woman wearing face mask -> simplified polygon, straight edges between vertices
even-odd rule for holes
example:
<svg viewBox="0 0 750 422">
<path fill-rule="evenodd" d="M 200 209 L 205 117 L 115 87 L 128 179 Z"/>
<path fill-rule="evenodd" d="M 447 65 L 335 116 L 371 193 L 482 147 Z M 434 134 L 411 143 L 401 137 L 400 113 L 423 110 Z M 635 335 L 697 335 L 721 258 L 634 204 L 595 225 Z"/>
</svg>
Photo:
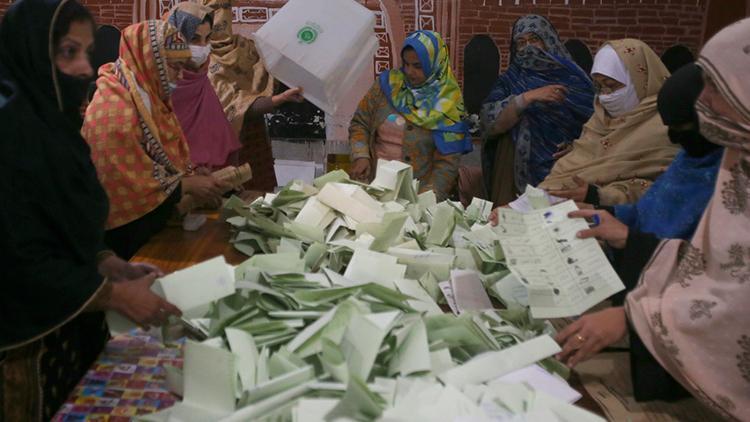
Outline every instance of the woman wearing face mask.
<svg viewBox="0 0 750 422">
<path fill-rule="evenodd" d="M 216 202 L 230 186 L 210 176 L 194 176 L 188 146 L 178 120 L 172 109 L 171 95 L 191 54 L 187 44 L 173 25 L 160 21 L 146 21 L 127 27 L 122 34 L 119 59 L 114 63 L 107 64 L 100 69 L 96 93 L 87 110 L 82 133 L 92 150 L 92 155 L 100 179 L 110 198 L 110 212 L 107 224 L 107 243 L 119 255 L 129 259 L 153 235 L 162 229 L 180 202 L 204 204 Z"/>
<path fill-rule="evenodd" d="M 367 94 L 361 101 L 349 128 L 353 164 L 351 171 L 352 178 L 363 181 L 371 180 L 378 159 L 398 160 L 410 163 L 414 170 L 414 176 L 420 180 L 420 192 L 433 190 L 439 201 L 446 199 L 457 184 L 459 154 L 471 151 L 472 145 L 467 126 L 463 121 L 465 111 L 462 94 L 451 69 L 447 47 L 439 34 L 431 31 L 417 31 L 407 37 L 401 54 L 403 65 L 401 69 L 383 72 Z"/>
<path fill-rule="evenodd" d="M 178 81 L 177 88 L 172 94 L 172 103 L 190 148 L 190 159 L 196 166 L 214 169 L 224 166 L 230 154 L 239 149 L 241 145 L 225 116 L 223 109 L 207 76 L 207 68 L 209 63 L 210 47 L 208 43 L 212 26 L 213 16 L 210 8 L 195 3 L 183 2 L 176 5 L 168 14 L 167 21 L 181 32 L 183 38 L 189 43 L 191 59 L 186 62 L 182 79 Z"/>
<path fill-rule="evenodd" d="M 174 6 L 167 16 L 167 21 L 180 31 L 184 39 L 188 41 L 192 57 L 185 65 L 183 72 L 183 78 L 178 81 L 177 88 L 172 95 L 174 110 L 180 122 L 190 147 L 191 160 L 197 166 L 214 170 L 229 165 L 239 165 L 239 157 L 235 153 L 241 146 L 237 134 L 231 126 L 220 101 L 208 77 L 209 58 L 211 53 L 210 39 L 212 35 L 214 13 L 210 7 L 188 2 L 182 2 Z M 254 115 L 260 115 L 270 112 L 276 107 L 287 101 L 301 100 L 299 88 L 276 96 L 261 96 L 256 99 L 247 111 Z"/>
<path fill-rule="evenodd" d="M 712 195 L 724 148 L 705 139 L 699 132 L 698 117 L 695 111 L 695 103 L 703 88 L 702 72 L 696 64 L 690 64 L 679 70 L 667 80 L 658 95 L 657 104 L 662 121 L 669 126 L 670 140 L 683 148 L 665 173 L 658 178 L 636 204 L 624 204 L 611 207 L 600 207 L 628 227 L 628 243 L 635 245 L 642 244 L 647 246 L 656 243 L 660 239 L 681 239 L 690 240 Z M 642 268 L 638 263 L 645 258 L 640 254 L 626 254 L 621 250 L 614 249 L 614 266 L 626 287 L 625 291 L 614 296 L 612 300 L 615 305 L 621 305 L 627 292 L 635 287 Z M 646 257 L 650 256 L 652 248 L 644 247 Z"/>
<path fill-rule="evenodd" d="M 636 202 L 658 176 L 665 171 L 679 150 L 677 146 L 669 142 L 666 128 L 659 119 L 656 104 L 656 97 L 664 81 L 669 75 L 659 57 L 643 42 L 631 39 L 607 42 L 595 56 L 592 75 L 598 93 L 593 116 L 584 126 L 583 132 L 569 153 L 556 162 L 549 175 L 539 186 L 554 195 L 596 205 L 613 205 Z"/>
<path fill-rule="evenodd" d="M 0 26 L 0 195 L 3 199 L 0 208 L 0 264 L 3 274 L 0 284 L 0 421 L 49 421 L 102 349 L 108 337 L 102 310 L 116 310 L 140 325 L 160 325 L 170 314 L 179 315 L 179 310 L 151 292 L 150 287 L 159 273 L 156 268 L 128 263 L 108 253 L 104 240 L 104 227 L 108 210 L 107 196 L 99 183 L 88 146 L 79 133 L 82 122 L 80 108 L 93 73 L 88 57 L 93 49 L 95 25 L 91 14 L 74 0 L 16 0 L 8 9 Z"/>
<path fill-rule="evenodd" d="M 632 236 L 639 232 L 649 233 L 659 238 L 673 238 L 690 239 L 709 200 L 712 195 L 723 150 L 720 146 L 707 141 L 699 132 L 697 116 L 694 105 L 703 87 L 701 69 L 693 63 L 680 69 L 666 81 L 658 95 L 657 106 L 663 123 L 669 127 L 669 137 L 672 142 L 681 146 L 683 150 L 679 152 L 667 171 L 659 177 L 637 203 L 600 207 L 629 227 Z M 626 272 L 633 267 L 625 264 L 620 266 Z M 629 277 L 621 272 L 623 280 Z"/>
<path fill-rule="evenodd" d="M 505 204 L 514 200 L 519 192 L 523 192 L 527 184 L 536 186 L 547 176 L 554 163 L 556 152 L 567 147 L 580 135 L 582 126 L 592 114 L 594 92 L 591 80 L 572 60 L 569 53 L 560 41 L 556 31 L 548 20 L 538 15 L 528 15 L 517 20 L 513 27 L 510 65 L 507 71 L 499 78 L 482 108 L 482 120 L 484 125 L 483 162 L 484 180 L 492 201 L 497 204 Z"/>
<path fill-rule="evenodd" d="M 248 146 L 228 155 L 227 161 L 218 164 L 238 164 L 249 163 L 252 169 L 252 179 L 243 185 L 246 189 L 267 192 L 273 191 L 277 184 L 273 163 L 273 154 L 263 115 L 288 102 L 303 103 L 302 88 L 291 88 L 274 96 L 275 81 L 265 68 L 253 40 L 242 35 L 233 33 L 233 0 L 203 0 L 202 3 L 213 11 L 213 24 L 209 36 L 210 52 L 208 71 L 208 77 L 233 132 L 241 144 Z M 209 154 L 213 162 L 219 162 L 218 155 Z M 188 140 L 192 143 L 192 136 L 188 133 Z M 209 144 L 205 139 L 200 142 L 204 145 Z M 211 146 L 210 151 L 217 150 Z M 195 104 L 194 100 L 187 104 Z"/>
<path fill-rule="evenodd" d="M 745 76 L 750 65 L 747 42 L 750 37 L 750 19 L 744 19 L 722 30 L 707 42 L 698 59 L 706 83 L 696 105 L 702 135 L 712 142 L 726 147 L 717 179 L 715 192 L 691 240 L 668 240 L 648 245 L 632 243 L 626 227 L 603 211 L 584 210 L 571 213 L 571 217 L 590 217 L 597 214 L 601 220 L 600 226 L 579 233 L 579 238 L 596 237 L 612 246 L 642 257 L 639 268 L 644 268 L 637 286 L 627 297 L 626 305 L 583 316 L 557 335 L 557 341 L 564 347 L 559 357 L 573 366 L 630 333 L 631 366 L 636 399 L 645 400 L 674 396 L 675 389 L 666 380 L 670 376 L 697 398 L 727 420 L 750 420 L 750 395 L 747 390 L 750 379 L 750 315 L 746 310 L 750 295 L 750 273 L 747 262 L 750 245 L 750 208 L 746 200 L 750 184 L 750 81 Z"/>
</svg>

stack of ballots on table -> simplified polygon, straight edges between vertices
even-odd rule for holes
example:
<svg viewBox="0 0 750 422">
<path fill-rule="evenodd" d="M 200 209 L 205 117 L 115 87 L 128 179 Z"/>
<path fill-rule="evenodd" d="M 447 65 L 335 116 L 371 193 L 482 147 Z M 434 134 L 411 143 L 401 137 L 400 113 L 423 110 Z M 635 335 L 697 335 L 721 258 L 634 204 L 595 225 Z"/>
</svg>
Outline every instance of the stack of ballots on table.
<svg viewBox="0 0 750 422">
<path fill-rule="evenodd" d="M 434 192 L 428 191 L 417 195 L 419 181 L 413 180 L 410 166 L 401 162 L 379 160 L 375 180 L 369 185 L 353 181 L 342 171 L 335 171 L 318 178 L 310 185 L 297 181 L 291 182 L 277 194 L 268 194 L 247 206 L 235 198 L 225 205 L 232 216 L 227 221 L 236 229 L 232 242 L 236 248 L 247 255 L 276 252 L 280 249 L 317 259 L 311 269 L 327 268 L 335 272 L 358 272 L 359 281 L 374 281 L 373 276 L 392 280 L 402 278 L 418 280 L 436 300 L 441 295 L 438 283 L 448 281 L 452 270 L 475 271 L 487 290 L 505 304 L 528 306 L 536 319 L 576 316 L 624 288 L 597 242 L 592 239 L 578 239 L 575 233 L 588 227 L 584 219 L 570 219 L 566 215 L 577 208 L 571 200 L 552 205 L 542 196 L 530 201 L 532 208 L 527 213 L 505 208 L 498 209 L 498 225 L 487 224 L 492 204 L 476 197 L 467 208 L 454 201 L 436 202 Z M 537 191 L 531 187 L 526 194 L 530 196 Z M 351 258 L 355 265 L 348 265 Z"/>
<path fill-rule="evenodd" d="M 182 278 L 194 271 L 204 284 L 188 283 L 187 315 L 183 322 L 194 336 L 185 345 L 184 373 L 170 369 L 171 382 L 184 398 L 174 407 L 141 419 L 150 421 L 237 420 L 372 420 L 395 421 L 428 420 L 509 420 L 582 421 L 602 419 L 570 404 L 579 396 L 565 384 L 566 369 L 551 357 L 560 350 L 551 337 L 555 329 L 538 316 L 578 314 L 605 293 L 617 291 L 622 286 L 595 242 L 571 238 L 570 234 L 587 223 L 566 218 L 570 203 L 524 213 L 502 210 L 498 227 L 486 225 L 492 204 L 476 199 L 467 209 L 452 201 L 437 203 L 431 191 L 417 195 L 418 187 L 407 164 L 380 160 L 372 184 L 353 182 L 343 171 L 326 174 L 309 185 L 294 181 L 276 194 L 268 194 L 248 205 L 234 197 L 225 204 L 225 218 L 234 227 L 233 245 L 251 258 L 233 269 L 219 258 L 181 272 Z M 449 290 L 458 314 L 444 314 L 438 305 Z M 205 275 L 206 266 L 232 269 L 231 289 L 227 289 L 226 270 L 214 269 L 221 282 Z M 168 283 L 159 292 L 169 299 L 184 297 Z M 506 309 L 491 309 L 487 291 L 505 304 Z M 450 289 L 440 290 L 446 280 Z M 192 300 L 205 296 L 202 304 Z"/>
</svg>

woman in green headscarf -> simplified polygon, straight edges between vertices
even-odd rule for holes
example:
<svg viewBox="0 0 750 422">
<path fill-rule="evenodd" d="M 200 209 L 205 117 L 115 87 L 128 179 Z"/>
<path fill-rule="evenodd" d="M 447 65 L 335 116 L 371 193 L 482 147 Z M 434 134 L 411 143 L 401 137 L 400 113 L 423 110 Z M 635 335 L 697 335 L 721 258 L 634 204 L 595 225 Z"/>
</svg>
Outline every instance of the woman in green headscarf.
<svg viewBox="0 0 750 422">
<path fill-rule="evenodd" d="M 439 33 L 429 31 L 417 31 L 408 36 L 401 53 L 403 65 L 401 69 L 383 72 L 359 105 L 349 128 L 353 163 L 351 171 L 352 178 L 368 181 L 373 177 L 374 159 L 398 160 L 412 164 L 414 176 L 420 180 L 420 192 L 434 190 L 438 200 L 446 200 L 457 183 L 459 155 L 473 150 L 467 125 L 463 121 L 465 112 L 462 94 L 451 68 L 447 47 Z"/>
</svg>

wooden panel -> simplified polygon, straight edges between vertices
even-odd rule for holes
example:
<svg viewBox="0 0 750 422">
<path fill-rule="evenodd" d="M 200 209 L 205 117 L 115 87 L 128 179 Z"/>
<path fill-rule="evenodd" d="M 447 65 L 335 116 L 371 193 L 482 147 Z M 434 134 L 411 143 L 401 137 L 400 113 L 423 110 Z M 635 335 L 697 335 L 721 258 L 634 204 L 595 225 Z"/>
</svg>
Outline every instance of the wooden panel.
<svg viewBox="0 0 750 422">
<path fill-rule="evenodd" d="M 703 39 L 703 44 L 715 34 L 722 29 L 730 24 L 750 15 L 750 0 L 710 0 L 708 4 L 708 9 L 706 15 Z"/>
<path fill-rule="evenodd" d="M 464 50 L 464 72 L 463 91 L 466 109 L 471 113 L 478 114 L 484 100 L 489 94 L 491 89 L 498 77 L 500 66 L 500 55 L 497 47 L 492 39 L 487 35 L 481 34 L 473 37 L 466 46 Z"/>
</svg>

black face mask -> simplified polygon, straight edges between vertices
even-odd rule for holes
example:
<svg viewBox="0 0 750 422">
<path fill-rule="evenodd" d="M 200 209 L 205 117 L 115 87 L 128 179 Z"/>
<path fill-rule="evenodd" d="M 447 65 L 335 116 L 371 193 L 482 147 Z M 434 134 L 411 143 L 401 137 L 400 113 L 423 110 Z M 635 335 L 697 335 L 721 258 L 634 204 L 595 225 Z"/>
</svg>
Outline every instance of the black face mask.
<svg viewBox="0 0 750 422">
<path fill-rule="evenodd" d="M 675 130 L 669 127 L 668 132 L 669 139 L 672 143 L 679 144 L 686 152 L 689 156 L 698 158 L 706 156 L 718 148 L 719 146 L 710 142 L 705 138 L 703 137 L 698 129 L 683 130 Z"/>
<path fill-rule="evenodd" d="M 58 70 L 57 73 L 57 77 L 60 88 L 60 92 L 62 99 L 63 110 L 66 114 L 75 112 L 77 113 L 87 96 L 88 91 L 93 78 L 81 78 L 68 75 Z"/>
</svg>

